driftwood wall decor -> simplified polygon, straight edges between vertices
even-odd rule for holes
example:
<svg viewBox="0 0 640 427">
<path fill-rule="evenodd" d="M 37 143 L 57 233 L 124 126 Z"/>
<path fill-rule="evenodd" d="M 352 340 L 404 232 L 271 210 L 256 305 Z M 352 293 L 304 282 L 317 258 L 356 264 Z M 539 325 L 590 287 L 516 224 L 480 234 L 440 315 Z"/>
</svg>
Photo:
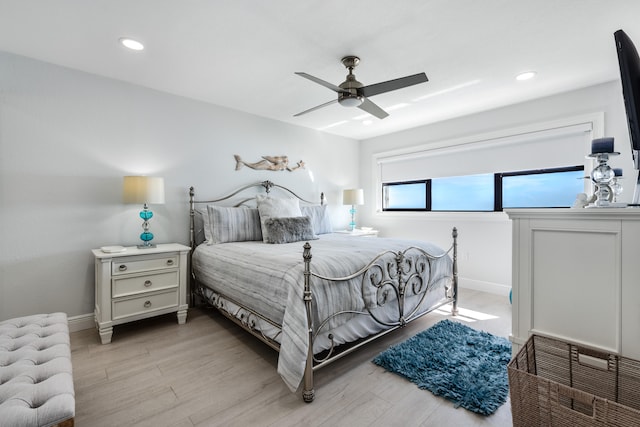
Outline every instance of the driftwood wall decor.
<svg viewBox="0 0 640 427">
<path fill-rule="evenodd" d="M 305 164 L 302 160 L 298 161 L 295 166 L 289 166 L 289 161 L 287 156 L 262 156 L 262 159 L 254 163 L 243 161 L 239 155 L 234 155 L 236 162 L 235 171 L 239 170 L 245 166 L 255 170 L 283 171 L 286 170 L 291 172 L 300 168 L 304 168 Z"/>
</svg>

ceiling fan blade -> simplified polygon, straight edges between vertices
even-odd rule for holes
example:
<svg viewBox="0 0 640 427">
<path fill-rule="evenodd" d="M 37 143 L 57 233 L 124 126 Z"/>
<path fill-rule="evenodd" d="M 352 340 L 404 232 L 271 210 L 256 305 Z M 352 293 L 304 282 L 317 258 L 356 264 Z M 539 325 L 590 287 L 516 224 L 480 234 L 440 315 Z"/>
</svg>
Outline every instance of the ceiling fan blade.
<svg viewBox="0 0 640 427">
<path fill-rule="evenodd" d="M 316 110 L 330 105 L 334 103 L 336 103 L 339 101 L 336 99 L 330 101 L 317 106 L 311 108 L 301 112 L 294 115 L 294 117 L 300 116 Z"/>
<path fill-rule="evenodd" d="M 357 107 L 364 111 L 380 119 L 383 119 L 389 115 L 388 113 L 383 110 L 377 105 L 368 99 L 364 98 L 363 102 Z"/>
<path fill-rule="evenodd" d="M 338 93 L 349 93 L 349 91 L 343 89 L 326 81 L 323 80 L 316 77 L 303 72 L 295 72 L 295 74 L 300 75 L 300 76 L 310 80 L 321 85 L 330 89 Z"/>
<path fill-rule="evenodd" d="M 358 93 L 366 97 L 368 97 L 383 93 L 426 82 L 429 81 L 425 73 L 420 73 L 413 75 L 404 77 L 375 84 L 362 87 L 358 89 Z"/>
</svg>

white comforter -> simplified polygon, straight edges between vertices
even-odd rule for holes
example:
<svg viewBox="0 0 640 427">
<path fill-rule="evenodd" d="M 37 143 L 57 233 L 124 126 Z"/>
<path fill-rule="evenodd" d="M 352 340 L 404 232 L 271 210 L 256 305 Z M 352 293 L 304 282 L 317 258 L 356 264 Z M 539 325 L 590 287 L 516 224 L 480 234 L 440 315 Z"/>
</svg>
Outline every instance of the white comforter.
<svg viewBox="0 0 640 427">
<path fill-rule="evenodd" d="M 253 309 L 282 326 L 278 372 L 291 390 L 295 392 L 304 374 L 307 351 L 309 344 L 306 314 L 303 298 L 304 284 L 303 242 L 283 244 L 267 244 L 260 242 L 236 242 L 214 245 L 202 244 L 196 248 L 192 262 L 197 281 Z M 416 241 L 346 236 L 341 234 L 324 234 L 319 239 L 310 241 L 312 248 L 311 271 L 325 277 L 342 277 L 355 272 L 363 267 L 379 253 L 389 250 L 397 251 L 412 246 L 420 247 L 431 254 L 438 255 L 443 253 L 442 249 L 432 244 Z M 318 279 L 312 279 L 312 288 L 314 303 L 314 325 L 331 314 L 343 310 L 365 310 L 360 279 L 344 283 L 327 283 Z M 432 262 L 432 277 L 436 280 L 451 274 L 451 259 L 447 256 Z M 349 317 L 342 316 L 331 321 L 331 328 L 337 327 Z M 439 280 L 436 289 L 440 294 L 439 298 L 444 298 L 444 280 Z"/>
</svg>

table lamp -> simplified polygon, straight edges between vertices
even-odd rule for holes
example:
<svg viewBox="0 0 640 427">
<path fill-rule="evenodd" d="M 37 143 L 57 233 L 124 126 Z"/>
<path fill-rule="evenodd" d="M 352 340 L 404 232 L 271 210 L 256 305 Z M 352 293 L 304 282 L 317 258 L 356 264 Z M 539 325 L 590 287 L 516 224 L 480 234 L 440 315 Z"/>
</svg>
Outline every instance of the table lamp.
<svg viewBox="0 0 640 427">
<path fill-rule="evenodd" d="M 154 236 L 149 230 L 149 221 L 153 216 L 153 212 L 149 210 L 148 204 L 165 204 L 164 181 L 163 177 L 133 176 L 125 176 L 123 182 L 123 202 L 128 204 L 133 203 L 143 203 L 143 210 L 138 214 L 143 220 L 142 227 L 144 232 L 139 236 L 143 243 L 137 246 L 140 248 L 151 248 L 157 245 L 150 243 Z"/>
<path fill-rule="evenodd" d="M 347 189 L 343 191 L 343 205 L 351 205 L 350 214 L 351 212 L 351 221 L 349 224 L 350 231 L 354 231 L 356 227 L 355 217 L 356 211 L 355 205 L 364 205 L 364 200 L 363 189 Z"/>
</svg>

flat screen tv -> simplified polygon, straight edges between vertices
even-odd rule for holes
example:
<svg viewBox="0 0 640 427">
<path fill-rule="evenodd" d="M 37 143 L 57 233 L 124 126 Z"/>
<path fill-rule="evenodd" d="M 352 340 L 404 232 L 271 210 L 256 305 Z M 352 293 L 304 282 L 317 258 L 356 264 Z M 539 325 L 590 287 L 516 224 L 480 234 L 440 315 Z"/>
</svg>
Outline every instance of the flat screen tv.
<svg viewBox="0 0 640 427">
<path fill-rule="evenodd" d="M 635 169 L 640 170 L 640 64 L 640 59 L 637 51 L 632 41 L 623 30 L 619 30 L 614 33 L 619 65 L 624 101 L 628 124 L 631 147 Z M 640 175 L 639 175 L 632 203 L 636 204 L 640 203 Z"/>
</svg>

